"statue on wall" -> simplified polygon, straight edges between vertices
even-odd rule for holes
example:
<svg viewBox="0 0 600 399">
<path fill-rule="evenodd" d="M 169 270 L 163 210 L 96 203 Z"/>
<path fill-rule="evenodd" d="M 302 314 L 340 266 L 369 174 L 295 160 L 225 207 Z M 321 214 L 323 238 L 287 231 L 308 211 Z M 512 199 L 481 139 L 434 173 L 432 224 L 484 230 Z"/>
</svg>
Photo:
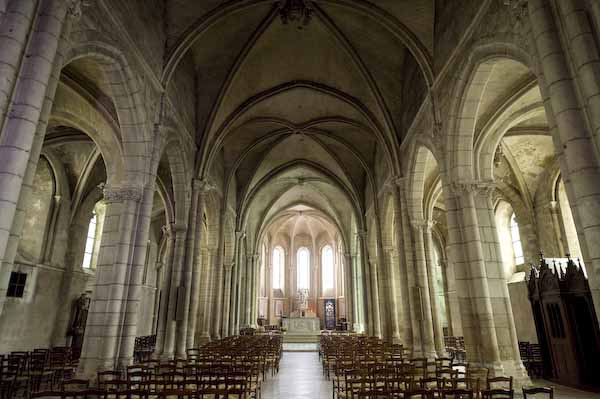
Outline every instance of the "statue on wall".
<svg viewBox="0 0 600 399">
<path fill-rule="evenodd" d="M 298 309 L 302 311 L 306 311 L 308 308 L 308 304 L 309 294 L 308 289 L 299 289 L 297 295 L 297 303 Z"/>
<path fill-rule="evenodd" d="M 76 359 L 81 352 L 85 330 L 91 299 L 88 292 L 83 292 L 74 302 L 72 310 L 72 316 L 70 326 L 67 335 L 71 337 L 71 346 L 73 355 Z"/>
</svg>

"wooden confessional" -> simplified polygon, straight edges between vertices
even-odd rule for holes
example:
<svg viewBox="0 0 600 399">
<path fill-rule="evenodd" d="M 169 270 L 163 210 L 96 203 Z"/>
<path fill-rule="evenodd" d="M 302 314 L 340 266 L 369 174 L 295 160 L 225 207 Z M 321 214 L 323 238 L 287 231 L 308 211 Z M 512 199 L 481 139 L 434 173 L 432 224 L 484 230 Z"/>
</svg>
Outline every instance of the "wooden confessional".
<svg viewBox="0 0 600 399">
<path fill-rule="evenodd" d="M 584 387 L 600 387 L 600 379 L 597 375 L 600 365 L 600 332 L 588 282 L 583 270 L 569 257 L 565 268 L 555 263 L 551 267 L 541 255 L 539 268 L 532 267 L 528 282 L 529 295 L 539 342 L 544 360 L 544 376 L 565 385 Z"/>
</svg>

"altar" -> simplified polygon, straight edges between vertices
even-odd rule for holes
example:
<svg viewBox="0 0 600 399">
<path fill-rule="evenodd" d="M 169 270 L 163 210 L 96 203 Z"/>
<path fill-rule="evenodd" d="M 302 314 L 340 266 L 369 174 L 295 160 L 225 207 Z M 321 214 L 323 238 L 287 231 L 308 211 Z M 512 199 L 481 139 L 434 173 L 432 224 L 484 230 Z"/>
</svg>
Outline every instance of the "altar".
<svg viewBox="0 0 600 399">
<path fill-rule="evenodd" d="M 284 318 L 282 327 L 286 330 L 286 335 L 309 335 L 320 334 L 320 319 L 315 317 L 291 317 L 289 318 Z"/>
</svg>

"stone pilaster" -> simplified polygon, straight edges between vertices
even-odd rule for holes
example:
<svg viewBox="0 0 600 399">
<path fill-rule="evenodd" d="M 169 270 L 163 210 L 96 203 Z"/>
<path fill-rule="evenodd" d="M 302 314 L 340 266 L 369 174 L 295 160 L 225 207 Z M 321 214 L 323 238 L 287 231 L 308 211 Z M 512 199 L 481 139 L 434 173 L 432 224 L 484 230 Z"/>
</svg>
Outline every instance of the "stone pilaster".
<svg viewBox="0 0 600 399">
<path fill-rule="evenodd" d="M 379 263 L 380 261 L 378 257 L 373 257 L 369 259 L 369 266 L 371 290 L 371 309 L 373 316 L 373 329 L 374 335 L 381 338 L 382 336 L 381 326 L 380 309 L 380 293 L 378 281 L 379 267 Z"/>
<path fill-rule="evenodd" d="M 413 229 L 413 235 L 415 255 L 415 271 L 416 273 L 415 284 L 412 288 L 414 293 L 414 298 L 416 305 L 414 313 L 417 320 L 420 320 L 420 327 L 422 340 L 421 344 L 422 356 L 431 359 L 436 357 L 436 351 L 434 334 L 433 309 L 432 299 L 430 296 L 430 290 L 428 277 L 426 252 L 424 235 L 428 225 L 426 221 L 422 220 L 414 220 L 410 223 Z M 419 348 L 413 348 L 414 353 Z"/>
<path fill-rule="evenodd" d="M 223 265 L 224 273 L 224 281 L 225 281 L 223 297 L 223 311 L 222 315 L 223 325 L 222 332 L 223 330 L 223 336 L 229 336 L 230 316 L 231 306 L 232 278 L 232 271 L 234 268 L 234 263 L 229 263 L 231 264 Z"/>
<path fill-rule="evenodd" d="M 173 261 L 171 271 L 170 280 L 170 288 L 169 292 L 168 305 L 166 309 L 167 316 L 166 331 L 166 338 L 163 353 L 163 359 L 171 359 L 175 356 L 176 350 L 177 332 L 178 316 L 182 315 L 178 311 L 178 307 L 183 305 L 183 296 L 184 292 L 182 284 L 182 273 L 185 251 L 185 241 L 187 230 L 187 226 L 183 225 L 173 225 L 173 229 L 175 233 L 175 240 Z"/>
<path fill-rule="evenodd" d="M 411 298 L 409 293 L 408 266 L 407 253 L 405 249 L 402 208 L 402 198 L 406 184 L 406 179 L 401 177 L 396 177 L 394 180 L 394 186 L 392 191 L 394 200 L 394 236 L 396 240 L 394 243 L 397 249 L 398 257 L 398 271 L 400 280 L 399 284 L 400 302 L 402 307 L 401 338 L 403 345 L 408 349 L 412 351 L 413 333 L 411 314 Z"/>
<path fill-rule="evenodd" d="M 193 226 L 195 230 L 194 245 L 192 264 L 190 303 L 188 318 L 188 328 L 186 340 L 188 349 L 195 346 L 195 341 L 198 317 L 199 304 L 201 295 L 200 288 L 202 275 L 201 271 L 202 267 L 201 244 L 202 238 L 203 214 L 205 206 L 206 195 L 212 187 L 207 181 L 203 180 L 194 179 L 192 183 L 193 185 L 193 192 L 197 192 L 197 204 L 195 214 L 196 214 Z M 209 281 L 209 272 L 207 269 L 204 274 L 205 281 Z M 205 301 L 209 300 L 206 297 Z"/>
<path fill-rule="evenodd" d="M 434 255 L 433 254 L 434 250 L 433 245 L 432 231 L 433 223 L 430 221 L 425 221 L 424 228 L 424 236 L 425 254 L 427 266 L 427 275 L 432 317 L 434 336 L 435 348 L 436 352 L 439 357 L 445 357 L 446 353 L 445 348 L 443 331 L 440 316 L 440 312 L 437 300 L 437 296 L 435 288 L 435 270 L 437 265 L 433 264 Z"/>
<path fill-rule="evenodd" d="M 360 244 L 361 258 L 360 256 L 361 263 L 360 265 L 362 277 L 357 279 L 361 286 L 361 294 L 362 299 L 361 306 L 361 313 L 363 316 L 363 322 L 366 323 L 366 330 L 370 335 L 374 335 L 374 323 L 372 307 L 370 276 L 368 262 L 367 235 L 366 230 L 358 230 L 357 232 Z"/>
<path fill-rule="evenodd" d="M 168 321 L 167 318 L 167 312 L 171 286 L 171 278 L 170 280 L 174 255 L 175 239 L 175 233 L 172 225 L 162 226 L 162 232 L 166 239 L 166 248 L 164 257 L 166 264 L 162 267 L 165 267 L 164 276 L 162 283 L 161 291 L 162 293 L 159 306 L 160 310 L 157 323 L 157 336 L 156 347 L 154 357 L 159 359 L 163 355 L 166 338 L 166 333 Z"/>
<path fill-rule="evenodd" d="M 344 296 L 346 304 L 346 318 L 350 329 L 355 325 L 353 324 L 356 319 L 356 315 L 354 305 L 354 295 L 353 272 L 353 266 L 352 257 L 350 253 L 344 253 L 344 275 L 345 279 Z"/>
<path fill-rule="evenodd" d="M 200 292 L 202 293 L 203 303 L 202 308 L 203 306 L 202 331 L 200 337 L 201 342 L 206 344 L 210 339 L 210 330 L 211 310 L 214 305 L 213 296 L 214 286 L 210 283 L 214 272 L 212 255 L 212 251 L 210 249 L 206 249 L 202 258 L 203 268 L 203 283 Z"/>
</svg>

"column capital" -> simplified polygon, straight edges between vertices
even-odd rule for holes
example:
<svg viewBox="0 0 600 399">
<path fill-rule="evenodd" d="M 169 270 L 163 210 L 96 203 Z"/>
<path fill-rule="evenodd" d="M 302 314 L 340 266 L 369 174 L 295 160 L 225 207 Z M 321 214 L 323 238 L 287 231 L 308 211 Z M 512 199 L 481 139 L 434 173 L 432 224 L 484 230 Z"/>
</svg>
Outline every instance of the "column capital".
<svg viewBox="0 0 600 399">
<path fill-rule="evenodd" d="M 357 235 L 362 238 L 366 238 L 367 236 L 367 230 L 365 229 L 358 229 L 357 231 Z"/>
<path fill-rule="evenodd" d="M 172 226 L 171 224 L 168 224 L 161 227 L 161 230 L 164 235 L 171 236 L 173 235 L 173 231 Z"/>
<path fill-rule="evenodd" d="M 390 254 L 392 257 L 395 251 L 395 250 L 394 246 L 384 246 L 383 249 L 384 252 Z"/>
<path fill-rule="evenodd" d="M 558 213 L 560 209 L 558 201 L 551 200 L 547 205 L 547 207 L 550 211 L 550 212 L 558 214 Z"/>
<path fill-rule="evenodd" d="M 74 19 L 75 20 L 79 20 L 83 14 L 82 9 L 83 4 L 84 6 L 84 0 L 67 0 L 66 3 L 67 16 Z"/>
<path fill-rule="evenodd" d="M 493 181 L 460 181 L 458 182 L 452 182 L 451 187 L 452 191 L 457 195 L 471 194 L 476 195 L 485 196 L 489 196 L 493 193 L 496 188 L 496 183 Z"/>
<path fill-rule="evenodd" d="M 431 230 L 433 226 L 433 221 L 422 218 L 414 218 L 416 219 L 411 219 L 410 223 L 413 228 L 416 229 L 425 231 L 431 231 Z"/>
<path fill-rule="evenodd" d="M 240 239 L 245 237 L 246 233 L 245 231 L 236 231 L 235 234 L 236 239 Z"/>
<path fill-rule="evenodd" d="M 142 198 L 143 194 L 143 189 L 140 187 L 136 187 L 132 186 L 128 187 L 117 187 L 105 185 L 103 188 L 103 192 L 104 198 L 107 202 L 120 202 L 128 200 L 139 202 Z"/>
<path fill-rule="evenodd" d="M 255 254 L 252 254 L 252 260 L 256 262 L 260 257 L 261 256 L 257 253 L 253 253 Z"/>
<path fill-rule="evenodd" d="M 201 193 L 205 193 L 215 189 L 215 186 L 210 183 L 207 179 L 201 179 L 196 178 L 192 179 L 192 189 Z"/>
<path fill-rule="evenodd" d="M 235 262 L 230 262 L 232 263 L 223 263 L 223 267 L 225 270 L 226 271 L 230 271 L 234 268 L 235 264 Z"/>
<path fill-rule="evenodd" d="M 397 186 L 400 190 L 404 190 L 406 189 L 408 185 L 409 179 L 410 178 L 398 175 L 396 175 L 391 178 L 391 180 L 395 186 Z"/>
</svg>

